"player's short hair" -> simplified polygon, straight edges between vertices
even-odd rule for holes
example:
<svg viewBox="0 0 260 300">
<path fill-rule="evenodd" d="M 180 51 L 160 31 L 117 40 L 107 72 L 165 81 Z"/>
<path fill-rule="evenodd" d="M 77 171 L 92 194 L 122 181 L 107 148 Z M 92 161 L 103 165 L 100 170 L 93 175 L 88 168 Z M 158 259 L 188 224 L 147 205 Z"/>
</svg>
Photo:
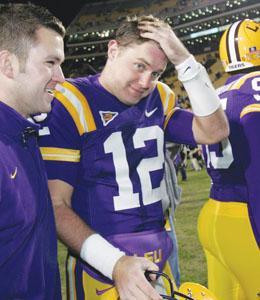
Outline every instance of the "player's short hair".
<svg viewBox="0 0 260 300">
<path fill-rule="evenodd" d="M 120 25 L 116 32 L 116 34 L 115 38 L 119 44 L 121 46 L 125 47 L 129 45 L 134 43 L 137 44 L 141 44 L 145 42 L 147 42 L 148 39 L 140 36 L 140 31 L 138 28 L 138 24 L 143 21 L 148 21 L 155 22 L 157 21 L 164 22 L 164 21 L 152 15 L 143 15 L 141 16 L 136 16 L 130 17 L 128 16 Z"/>
<path fill-rule="evenodd" d="M 20 61 L 25 62 L 30 48 L 33 44 L 37 43 L 37 36 L 36 31 L 42 27 L 53 30 L 54 31 L 64 38 L 65 34 L 65 29 L 61 21 L 49 12 L 46 8 L 29 3 L 10 3 L 0 5 L 0 50 L 7 50 L 16 55 Z"/>
</svg>

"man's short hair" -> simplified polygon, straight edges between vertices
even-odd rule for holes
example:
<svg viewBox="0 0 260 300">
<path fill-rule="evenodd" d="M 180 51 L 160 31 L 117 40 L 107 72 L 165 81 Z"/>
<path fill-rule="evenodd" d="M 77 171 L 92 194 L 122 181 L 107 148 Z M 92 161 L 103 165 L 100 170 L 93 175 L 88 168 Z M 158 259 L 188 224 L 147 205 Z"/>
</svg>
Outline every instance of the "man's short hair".
<svg viewBox="0 0 260 300">
<path fill-rule="evenodd" d="M 37 42 L 37 36 L 36 31 L 42 27 L 53 30 L 63 37 L 65 36 L 65 29 L 60 20 L 50 13 L 46 8 L 29 3 L 10 3 L 6 4 L 0 5 L 0 50 L 7 50 L 16 55 L 17 55 L 18 59 L 24 62 L 26 61 L 29 49 L 33 44 Z"/>
<path fill-rule="evenodd" d="M 141 44 L 148 41 L 149 39 L 141 37 L 140 35 L 140 31 L 138 28 L 138 24 L 143 21 L 158 22 L 164 22 L 164 21 L 152 15 L 143 15 L 141 16 L 127 17 L 120 25 L 116 32 L 116 34 L 115 38 L 119 44 L 121 46 L 125 47 L 133 43 L 140 44 Z"/>
</svg>

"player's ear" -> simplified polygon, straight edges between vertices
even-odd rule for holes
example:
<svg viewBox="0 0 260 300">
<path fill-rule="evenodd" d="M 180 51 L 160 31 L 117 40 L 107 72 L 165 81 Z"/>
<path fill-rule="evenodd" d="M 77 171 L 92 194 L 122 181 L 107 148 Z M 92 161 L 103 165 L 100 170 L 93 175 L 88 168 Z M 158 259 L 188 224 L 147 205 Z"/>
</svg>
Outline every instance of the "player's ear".
<svg viewBox="0 0 260 300">
<path fill-rule="evenodd" d="M 17 56 L 13 54 L 6 50 L 2 50 L 1 52 L 0 50 L 0 71 L 2 74 L 10 79 L 14 78 L 15 76 L 19 71 L 19 62 Z"/>
<path fill-rule="evenodd" d="M 117 41 L 115 40 L 110 40 L 108 44 L 108 59 L 112 60 L 116 57 L 119 50 L 119 46 Z"/>
</svg>

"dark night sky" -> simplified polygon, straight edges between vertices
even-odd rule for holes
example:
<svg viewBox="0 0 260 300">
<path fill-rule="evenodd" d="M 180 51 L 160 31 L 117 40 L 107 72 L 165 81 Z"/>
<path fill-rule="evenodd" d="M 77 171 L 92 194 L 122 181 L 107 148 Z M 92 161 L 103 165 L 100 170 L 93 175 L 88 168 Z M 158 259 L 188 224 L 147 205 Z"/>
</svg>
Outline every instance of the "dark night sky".
<svg viewBox="0 0 260 300">
<path fill-rule="evenodd" d="M 62 20 L 63 24 L 67 27 L 79 12 L 84 5 L 85 3 L 89 2 L 94 3 L 92 2 L 97 2 L 97 0 L 93 1 L 89 0 L 30 0 L 30 2 L 41 5 L 46 7 L 56 16 Z M 4 0 L 0 0 L 0 3 L 2 3 L 29 2 L 26 0 L 10 0 L 12 1 Z"/>
</svg>

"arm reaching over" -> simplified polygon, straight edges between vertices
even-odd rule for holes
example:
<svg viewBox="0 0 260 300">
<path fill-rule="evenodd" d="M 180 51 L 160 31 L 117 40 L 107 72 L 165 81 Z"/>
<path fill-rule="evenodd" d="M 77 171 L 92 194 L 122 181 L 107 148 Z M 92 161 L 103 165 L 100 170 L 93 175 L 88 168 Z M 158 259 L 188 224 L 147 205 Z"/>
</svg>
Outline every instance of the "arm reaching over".
<svg viewBox="0 0 260 300">
<path fill-rule="evenodd" d="M 175 34 L 169 25 L 160 20 L 158 21 L 143 21 L 139 23 L 140 35 L 144 38 L 151 39 L 158 43 L 168 58 L 170 62 L 174 64 L 178 73 L 178 78 L 183 84 L 186 90 L 190 100 L 194 114 L 193 125 L 193 132 L 197 143 L 210 144 L 217 142 L 228 136 L 229 130 L 227 119 L 220 105 L 220 101 L 214 88 L 204 67 L 196 61 L 194 57 L 189 52 Z"/>
<path fill-rule="evenodd" d="M 152 270 L 157 271 L 158 267 L 148 259 L 134 256 L 126 256 L 124 252 L 115 247 L 107 241 L 100 235 L 94 232 L 71 208 L 71 198 L 73 191 L 73 187 L 65 182 L 60 180 L 49 180 L 49 188 L 52 198 L 54 209 L 57 229 L 59 238 L 72 250 L 80 254 L 82 259 L 109 278 L 114 280 L 117 289 L 121 299 L 138 299 L 142 300 L 149 299 L 157 300 L 162 299 L 156 291 L 146 279 L 143 273 L 147 270 Z M 151 279 L 156 280 L 155 276 Z"/>
</svg>

